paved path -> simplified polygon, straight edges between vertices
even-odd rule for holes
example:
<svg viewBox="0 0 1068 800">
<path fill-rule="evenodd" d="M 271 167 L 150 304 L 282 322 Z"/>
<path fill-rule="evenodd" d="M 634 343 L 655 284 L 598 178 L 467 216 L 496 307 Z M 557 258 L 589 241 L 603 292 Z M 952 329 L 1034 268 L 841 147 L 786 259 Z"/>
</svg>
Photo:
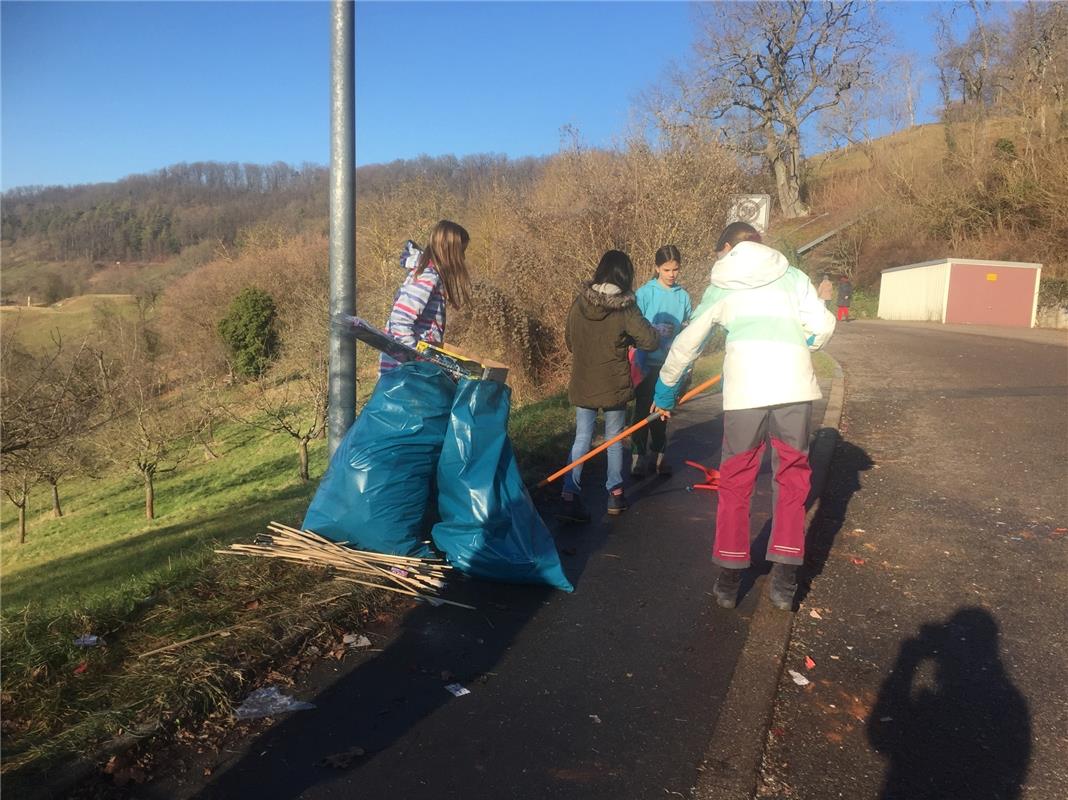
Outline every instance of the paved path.
<svg viewBox="0 0 1068 800">
<path fill-rule="evenodd" d="M 1062 800 L 1068 796 L 1068 439 L 1068 338 L 1064 332 L 960 331 L 934 326 L 858 322 L 842 326 L 829 347 L 845 371 L 845 413 L 828 491 L 811 537 L 814 579 L 794 626 L 786 665 L 813 681 L 802 689 L 784 671 L 768 742 L 759 797 L 822 799 L 979 800 Z"/>
<path fill-rule="evenodd" d="M 577 586 L 573 595 L 546 589 L 470 582 L 457 587 L 455 597 L 477 604 L 478 613 L 444 607 L 411 609 L 397 624 L 372 631 L 382 651 L 346 663 L 334 680 L 298 688 L 298 695 L 317 704 L 317 710 L 294 714 L 222 758 L 210 783 L 154 787 L 155 796 L 221 798 L 473 798 L 631 798 L 688 797 L 701 779 L 702 766 L 754 611 L 766 605 L 759 591 L 749 591 L 736 612 L 717 608 L 710 594 L 713 497 L 685 489 L 698 475 L 680 466 L 684 457 L 715 465 L 718 460 L 720 398 L 716 395 L 694 401 L 673 423 L 671 454 L 679 469 L 672 480 L 649 479 L 628 491 L 632 509 L 617 519 L 604 517 L 603 489 L 595 493 L 595 523 L 581 528 L 562 529 L 556 534 L 566 570 Z M 320 766 L 321 759 L 357 745 L 369 754 L 344 771 Z M 767 474 L 758 488 L 754 533 L 760 533 L 768 517 L 769 487 Z M 472 693 L 456 699 L 443 688 L 454 681 L 466 685 Z"/>
</svg>

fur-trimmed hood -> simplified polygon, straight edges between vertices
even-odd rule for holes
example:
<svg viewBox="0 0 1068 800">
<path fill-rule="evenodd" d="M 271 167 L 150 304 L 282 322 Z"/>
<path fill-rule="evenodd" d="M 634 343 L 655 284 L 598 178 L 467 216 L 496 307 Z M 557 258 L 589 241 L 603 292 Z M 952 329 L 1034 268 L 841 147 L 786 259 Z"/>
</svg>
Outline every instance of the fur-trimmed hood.
<svg viewBox="0 0 1068 800">
<path fill-rule="evenodd" d="M 612 284 L 595 284 L 591 281 L 587 281 L 582 284 L 582 288 L 579 297 L 579 305 L 582 315 L 588 319 L 595 321 L 604 320 L 611 312 L 623 310 L 636 304 L 634 292 L 623 292 L 616 286 Z"/>
</svg>

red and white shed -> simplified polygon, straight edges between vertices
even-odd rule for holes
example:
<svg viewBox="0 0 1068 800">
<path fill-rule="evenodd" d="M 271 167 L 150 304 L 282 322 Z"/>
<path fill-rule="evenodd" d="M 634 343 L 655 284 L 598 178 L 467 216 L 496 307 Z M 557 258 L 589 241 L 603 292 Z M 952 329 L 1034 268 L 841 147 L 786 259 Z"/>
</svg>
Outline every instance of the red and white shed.
<svg viewBox="0 0 1068 800">
<path fill-rule="evenodd" d="M 1035 325 L 1041 270 L 1041 264 L 951 258 L 884 269 L 881 274 L 878 314 L 879 319 L 1028 327 Z"/>
</svg>

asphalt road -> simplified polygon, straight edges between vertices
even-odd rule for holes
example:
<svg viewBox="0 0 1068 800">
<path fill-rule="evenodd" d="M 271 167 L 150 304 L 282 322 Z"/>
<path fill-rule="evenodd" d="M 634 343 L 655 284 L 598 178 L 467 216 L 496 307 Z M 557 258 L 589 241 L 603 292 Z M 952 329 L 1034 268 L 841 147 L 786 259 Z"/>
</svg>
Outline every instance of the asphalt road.
<svg viewBox="0 0 1068 800">
<path fill-rule="evenodd" d="M 795 622 L 786 665 L 812 682 L 802 688 L 784 671 L 765 753 L 759 798 L 968 800 L 1062 800 L 1068 796 L 1068 431 L 1068 336 L 1065 332 L 956 329 L 940 326 L 858 322 L 841 326 L 829 349 L 844 369 L 846 402 L 841 435 L 820 515 L 810 535 L 812 587 Z"/>
<path fill-rule="evenodd" d="M 705 755 L 757 602 L 758 592 L 750 590 L 735 612 L 718 608 L 711 597 L 714 500 L 708 493 L 686 491 L 700 474 L 681 465 L 688 458 L 712 465 L 718 463 L 720 397 L 695 399 L 674 421 L 669 452 L 678 468 L 672 479 L 652 478 L 627 489 L 632 508 L 619 518 L 604 517 L 604 488 L 593 489 L 594 523 L 557 530 L 557 542 L 576 593 L 472 581 L 450 588 L 450 597 L 478 605 L 477 613 L 449 607 L 416 607 L 370 632 L 379 652 L 355 654 L 335 670 L 325 665 L 295 693 L 318 708 L 281 717 L 264 733 L 244 722 L 241 744 L 209 760 L 211 778 L 201 778 L 196 767 L 178 778 L 142 788 L 138 796 L 224 798 L 470 798 L 613 798 L 688 797 L 699 780 Z M 758 486 L 752 530 L 759 534 L 768 518 L 770 483 L 766 473 Z M 343 769 L 322 765 L 322 759 L 357 746 L 367 753 Z M 455 698 L 444 686 L 461 682 L 471 694 Z M 589 478 L 585 484 L 603 487 L 603 479 Z"/>
</svg>

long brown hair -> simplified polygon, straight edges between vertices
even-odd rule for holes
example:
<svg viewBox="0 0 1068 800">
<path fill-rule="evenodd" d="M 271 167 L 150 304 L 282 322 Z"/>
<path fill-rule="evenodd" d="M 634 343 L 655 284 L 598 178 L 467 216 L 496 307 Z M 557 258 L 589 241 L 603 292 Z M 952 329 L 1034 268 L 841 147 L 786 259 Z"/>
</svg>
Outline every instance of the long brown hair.
<svg viewBox="0 0 1068 800">
<path fill-rule="evenodd" d="M 450 305 L 459 308 L 468 301 L 471 292 L 470 279 L 465 261 L 465 252 L 470 240 L 468 232 L 459 224 L 441 219 L 430 234 L 429 243 L 417 261 L 416 275 L 421 274 L 426 267 L 432 264 L 436 269 L 442 281 L 445 298 Z"/>
</svg>

